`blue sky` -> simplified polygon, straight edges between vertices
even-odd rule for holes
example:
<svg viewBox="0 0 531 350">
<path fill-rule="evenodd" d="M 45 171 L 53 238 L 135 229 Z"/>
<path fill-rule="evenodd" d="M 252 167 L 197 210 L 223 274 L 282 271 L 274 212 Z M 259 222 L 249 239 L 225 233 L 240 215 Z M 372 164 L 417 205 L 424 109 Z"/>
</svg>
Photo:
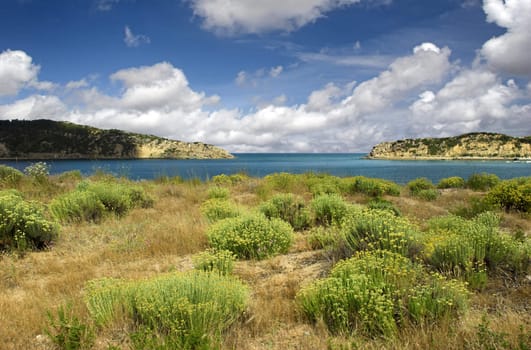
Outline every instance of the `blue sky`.
<svg viewBox="0 0 531 350">
<path fill-rule="evenodd" d="M 348 152 L 367 151 L 378 142 L 408 137 L 448 136 L 473 131 L 496 131 L 518 136 L 531 134 L 531 61 L 527 52 L 531 44 L 531 0 L 278 0 L 260 1 L 238 0 L 1 0 L 0 12 L 0 119 L 30 119 L 45 118 L 153 134 L 176 139 L 212 143 L 236 152 Z"/>
</svg>

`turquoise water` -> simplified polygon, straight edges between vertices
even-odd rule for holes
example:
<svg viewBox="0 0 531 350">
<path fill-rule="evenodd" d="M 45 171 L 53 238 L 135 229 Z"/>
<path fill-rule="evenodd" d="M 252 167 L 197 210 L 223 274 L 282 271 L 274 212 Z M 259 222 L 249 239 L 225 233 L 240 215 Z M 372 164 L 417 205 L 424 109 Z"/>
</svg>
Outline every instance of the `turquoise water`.
<svg viewBox="0 0 531 350">
<path fill-rule="evenodd" d="M 268 174 L 280 172 L 301 173 L 309 172 L 324 173 L 339 176 L 353 176 L 360 175 L 387 179 L 402 184 L 419 177 L 426 177 L 436 183 L 442 178 L 453 176 L 460 176 L 467 179 L 473 173 L 487 172 L 495 174 L 502 178 L 511 178 L 525 176 L 531 176 L 531 163 L 506 161 L 419 161 L 373 160 L 363 159 L 367 154 L 235 154 L 236 159 L 210 160 L 160 160 L 156 159 L 146 160 L 46 160 L 51 166 L 51 173 L 55 174 L 71 170 L 79 170 L 85 175 L 89 175 L 98 170 L 102 170 L 118 176 L 125 176 L 134 180 L 153 179 L 162 176 L 179 176 L 183 178 L 191 178 L 196 177 L 204 180 L 220 174 L 232 174 L 240 172 L 244 172 L 253 177 L 262 177 Z M 33 162 L 23 161 L 4 161 L 0 163 L 15 167 L 21 170 Z"/>
</svg>

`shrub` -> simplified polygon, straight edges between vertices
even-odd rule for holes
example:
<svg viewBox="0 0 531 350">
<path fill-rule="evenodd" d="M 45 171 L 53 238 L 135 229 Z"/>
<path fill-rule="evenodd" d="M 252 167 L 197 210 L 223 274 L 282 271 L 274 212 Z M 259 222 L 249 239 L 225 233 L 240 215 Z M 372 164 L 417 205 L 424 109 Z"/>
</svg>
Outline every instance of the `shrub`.
<svg viewBox="0 0 531 350">
<path fill-rule="evenodd" d="M 39 162 L 31 164 L 24 169 L 24 173 L 29 176 L 40 182 L 46 181 L 50 173 L 50 165 L 44 162 Z"/>
<path fill-rule="evenodd" d="M 200 270 L 207 272 L 216 272 L 222 275 L 229 275 L 232 271 L 234 266 L 235 256 L 231 251 L 225 250 L 217 250 L 209 249 L 192 257 L 193 264 L 195 269 Z"/>
<path fill-rule="evenodd" d="M 307 235 L 307 241 L 312 249 L 333 248 L 339 244 L 341 240 L 340 228 L 333 226 L 325 227 L 321 226 L 317 226 L 310 229 Z"/>
<path fill-rule="evenodd" d="M 160 348 L 197 349 L 217 348 L 220 344 L 222 332 L 233 324 L 246 308 L 249 291 L 239 280 L 216 274 L 195 271 L 187 274 L 170 274 L 142 281 L 124 281 L 108 279 L 90 281 L 86 289 L 86 301 L 90 314 L 99 325 L 104 326 L 120 317 L 126 317 L 138 330 L 130 337 L 137 348 Z"/>
<path fill-rule="evenodd" d="M 16 191 L 0 191 L 0 249 L 5 249 L 10 250 L 14 249 L 22 251 L 31 248 L 43 248 L 49 244 L 58 234 L 58 226 L 45 218 L 41 209 L 37 205 L 25 201 Z"/>
<path fill-rule="evenodd" d="M 470 219 L 484 212 L 497 210 L 496 205 L 494 205 L 483 198 L 474 197 L 470 197 L 467 204 L 465 205 L 456 206 L 453 210 L 451 210 L 452 214 L 465 218 Z"/>
<path fill-rule="evenodd" d="M 306 207 L 303 199 L 292 194 L 277 194 L 269 200 L 261 205 L 259 209 L 267 218 L 278 218 L 287 222 L 296 230 L 301 230 L 307 228 L 310 224 L 310 215 L 308 210 Z"/>
<path fill-rule="evenodd" d="M 379 198 L 373 198 L 366 206 L 370 209 L 386 210 L 391 212 L 396 216 L 401 216 L 401 212 L 400 211 L 392 202 Z"/>
<path fill-rule="evenodd" d="M 462 283 L 455 281 L 446 281 L 443 277 L 426 273 L 420 267 L 401 255 L 386 251 L 359 252 L 355 257 L 338 263 L 331 272 L 330 277 L 315 282 L 303 288 L 297 295 L 296 299 L 304 314 L 313 322 L 322 320 L 333 334 L 352 334 L 356 332 L 372 337 L 383 336 L 392 337 L 397 333 L 398 327 L 406 322 L 431 324 L 446 316 L 456 316 L 467 308 L 468 293 Z"/>
<path fill-rule="evenodd" d="M 494 174 L 481 173 L 472 174 L 467 180 L 466 185 L 467 188 L 477 191 L 486 191 L 493 187 L 497 185 L 500 181 L 499 177 Z"/>
<path fill-rule="evenodd" d="M 431 190 L 435 188 L 435 187 L 432 182 L 428 179 L 423 177 L 424 178 L 418 178 L 407 183 L 407 187 L 412 195 L 418 195 L 421 191 L 426 190 Z"/>
<path fill-rule="evenodd" d="M 339 194 L 342 192 L 341 185 L 341 180 L 337 177 L 331 175 L 325 174 L 319 174 L 309 173 L 304 175 L 305 179 L 304 180 L 310 192 L 315 196 L 323 194 Z"/>
<path fill-rule="evenodd" d="M 384 249 L 393 252 L 406 256 L 414 255 L 418 242 L 418 233 L 414 225 L 411 224 L 407 218 L 401 217 L 397 217 L 391 212 L 387 210 L 365 209 L 366 210 L 351 211 L 350 215 L 346 216 L 341 225 L 342 234 L 351 252 L 362 250 L 380 250 Z"/>
<path fill-rule="evenodd" d="M 202 204 L 200 209 L 203 214 L 207 219 L 211 223 L 227 218 L 237 217 L 241 214 L 241 210 L 233 203 L 227 200 L 223 199 L 209 199 Z"/>
<path fill-rule="evenodd" d="M 274 218 L 268 220 L 263 214 L 250 214 L 233 218 L 229 218 L 219 221 L 207 229 L 207 236 L 210 243 L 213 248 L 221 250 L 228 250 L 234 253 L 238 258 L 249 259 L 262 259 L 277 254 L 286 252 L 292 243 L 293 237 L 293 230 L 291 226 L 282 220 Z"/>
<path fill-rule="evenodd" d="M 13 185 L 17 184 L 22 178 L 23 177 L 23 173 L 16 169 L 5 165 L 0 165 L 0 184 Z"/>
<path fill-rule="evenodd" d="M 301 183 L 300 179 L 300 175 L 298 175 L 287 173 L 276 173 L 265 176 L 262 181 L 262 185 L 276 191 L 285 192 L 294 192 L 294 189 Z"/>
<path fill-rule="evenodd" d="M 313 211 L 316 224 L 328 226 L 331 225 L 339 224 L 343 218 L 347 211 L 347 204 L 342 197 L 336 194 L 324 194 L 318 196 L 312 200 L 311 205 Z"/>
<path fill-rule="evenodd" d="M 78 181 L 82 180 L 83 177 L 81 171 L 77 170 L 73 170 L 71 171 L 67 171 L 60 174 L 57 177 L 60 182 L 74 181 Z"/>
<path fill-rule="evenodd" d="M 427 190 L 422 190 L 417 193 L 416 196 L 421 199 L 428 201 L 432 201 L 437 199 L 439 195 L 439 192 L 435 189 L 425 189 Z"/>
<path fill-rule="evenodd" d="M 462 177 L 454 176 L 455 177 L 450 177 L 441 179 L 437 185 L 437 188 L 441 189 L 456 188 L 464 188 L 465 186 L 465 181 Z"/>
<path fill-rule="evenodd" d="M 106 213 L 106 209 L 96 193 L 88 191 L 74 191 L 65 194 L 54 199 L 50 204 L 50 210 L 56 219 L 62 222 L 81 222 L 85 221 L 90 222 L 100 222 Z"/>
<path fill-rule="evenodd" d="M 93 333 L 89 326 L 81 322 L 78 317 L 73 314 L 71 304 L 67 304 L 66 306 L 60 306 L 57 310 L 57 320 L 55 317 L 50 311 L 47 312 L 49 327 L 44 330 L 46 334 L 58 349 L 74 350 L 86 348 L 90 348 L 93 343 Z"/>
<path fill-rule="evenodd" d="M 212 177 L 212 182 L 213 182 L 218 185 L 232 185 L 243 182 L 244 181 L 249 178 L 247 174 L 243 173 L 238 173 L 230 175 L 223 174 L 217 175 Z"/>
<path fill-rule="evenodd" d="M 505 180 L 499 183 L 495 186 L 487 193 L 486 200 L 490 204 L 499 206 L 506 210 L 514 210 L 529 213 L 531 212 L 531 177 L 523 177 L 509 180 Z"/>
<path fill-rule="evenodd" d="M 213 186 L 215 187 L 211 187 L 208 189 L 208 193 L 207 195 L 208 199 L 228 199 L 230 195 L 230 191 L 226 188 L 218 186 Z"/>
<path fill-rule="evenodd" d="M 394 196 L 399 196 L 401 191 L 400 186 L 395 183 L 391 181 L 380 179 L 369 178 L 361 176 L 354 177 L 349 187 L 349 193 L 362 193 L 374 197 L 380 197 L 386 194 Z"/>
</svg>

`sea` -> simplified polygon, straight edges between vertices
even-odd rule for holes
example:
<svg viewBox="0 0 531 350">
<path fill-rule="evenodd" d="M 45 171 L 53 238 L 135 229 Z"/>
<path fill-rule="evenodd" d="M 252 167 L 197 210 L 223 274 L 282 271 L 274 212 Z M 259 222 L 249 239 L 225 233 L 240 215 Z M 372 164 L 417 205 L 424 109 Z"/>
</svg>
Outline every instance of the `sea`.
<svg viewBox="0 0 531 350">
<path fill-rule="evenodd" d="M 244 173 L 253 177 L 263 177 L 269 174 L 282 172 L 295 173 L 322 173 L 342 177 L 357 176 L 359 175 L 390 180 L 400 184 L 404 184 L 416 178 L 425 177 L 436 183 L 443 178 L 454 176 L 466 178 L 475 173 L 492 173 L 503 179 L 527 176 L 531 176 L 531 161 L 451 160 L 374 160 L 366 159 L 366 154 L 362 153 L 336 154 L 266 153 L 243 153 L 234 155 L 235 159 L 187 160 L 149 159 L 121 160 L 44 160 L 51 166 L 50 173 L 57 174 L 73 170 L 78 170 L 87 177 L 96 172 L 106 172 L 118 177 L 126 177 L 133 180 L 149 180 L 164 177 L 173 177 L 178 176 L 184 179 L 198 178 L 204 181 L 221 174 Z M 36 161 L 0 161 L 0 163 L 22 170 Z"/>
</svg>

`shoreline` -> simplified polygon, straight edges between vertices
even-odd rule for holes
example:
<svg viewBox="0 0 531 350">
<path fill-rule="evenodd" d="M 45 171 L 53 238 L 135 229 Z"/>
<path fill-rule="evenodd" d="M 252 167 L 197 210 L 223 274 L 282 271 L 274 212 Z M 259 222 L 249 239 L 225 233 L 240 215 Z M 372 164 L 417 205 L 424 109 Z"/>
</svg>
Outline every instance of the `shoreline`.
<svg viewBox="0 0 531 350">
<path fill-rule="evenodd" d="M 524 162 L 531 162 L 531 158 L 509 157 L 486 157 L 462 156 L 458 157 L 436 156 L 424 156 L 410 157 L 388 156 L 367 156 L 366 159 L 371 160 L 403 160 L 407 161 L 416 160 L 434 160 L 443 161 L 441 160 L 450 161 L 456 160 L 461 161 L 501 161 Z"/>
</svg>

